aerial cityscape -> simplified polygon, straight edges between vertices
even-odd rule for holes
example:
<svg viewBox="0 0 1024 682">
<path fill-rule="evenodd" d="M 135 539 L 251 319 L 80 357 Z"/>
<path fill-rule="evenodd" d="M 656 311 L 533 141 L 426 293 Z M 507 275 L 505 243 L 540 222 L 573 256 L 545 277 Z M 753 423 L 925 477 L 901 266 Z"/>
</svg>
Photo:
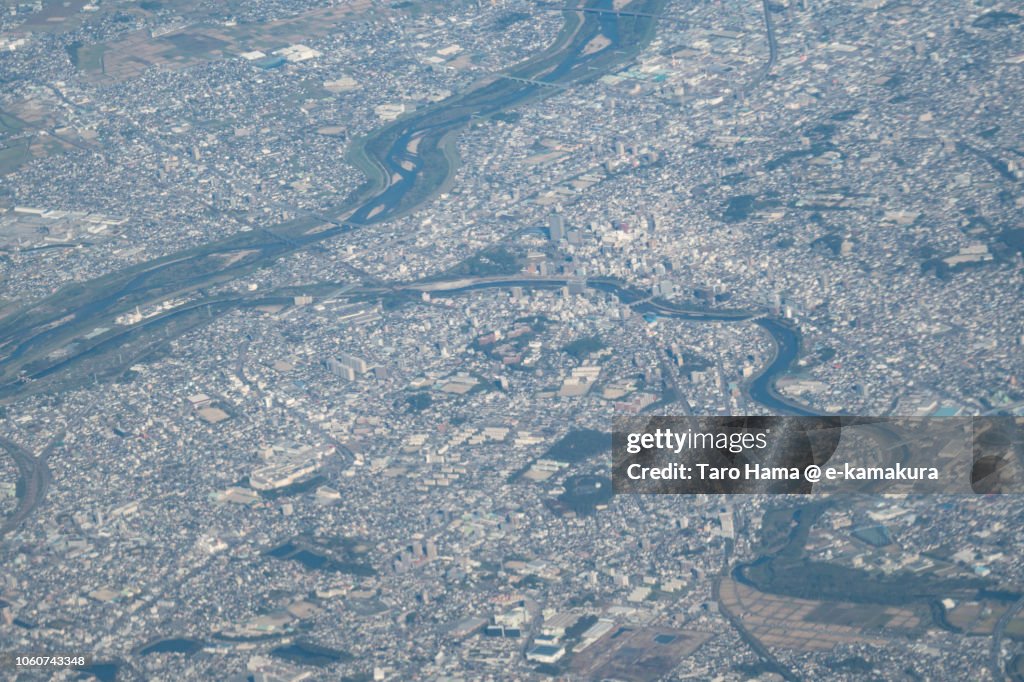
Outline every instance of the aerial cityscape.
<svg viewBox="0 0 1024 682">
<path fill-rule="evenodd" d="M 0 17 L 0 680 L 622 680 L 1024 680 L 1024 82 L 1024 6 L 1004 0 L 2 0 Z M 612 432 L 743 415 L 736 429 L 771 429 L 787 416 L 817 439 L 817 424 L 850 426 L 832 464 L 865 452 L 876 418 L 899 419 L 889 452 L 915 441 L 944 476 L 966 457 L 964 485 L 900 488 L 785 485 L 739 488 L 621 484 Z M 641 459 L 656 444 L 635 432 L 629 441 Z M 741 447 L 788 448 L 760 435 Z M 825 461 L 812 446 L 799 468 Z"/>
</svg>

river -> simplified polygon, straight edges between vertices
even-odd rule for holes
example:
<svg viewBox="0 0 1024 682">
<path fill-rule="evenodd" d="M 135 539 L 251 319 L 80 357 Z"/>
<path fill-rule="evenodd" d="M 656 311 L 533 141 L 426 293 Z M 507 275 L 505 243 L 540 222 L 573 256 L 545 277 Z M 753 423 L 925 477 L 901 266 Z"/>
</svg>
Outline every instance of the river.
<svg viewBox="0 0 1024 682">
<path fill-rule="evenodd" d="M 74 370 L 97 347 L 106 353 L 121 342 L 105 343 L 118 334 L 112 319 L 124 312 L 245 275 L 284 256 L 319 241 L 397 217 L 425 204 L 449 182 L 459 164 L 453 136 L 475 118 L 495 115 L 554 91 L 596 79 L 637 55 L 654 33 L 654 19 L 632 15 L 620 16 L 610 12 L 566 12 L 566 25 L 553 47 L 501 75 L 486 79 L 478 86 L 379 129 L 357 145 L 349 156 L 368 174 L 368 184 L 329 213 L 340 217 L 309 216 L 286 224 L 232 235 L 224 239 L 134 266 L 82 283 L 75 283 L 0 320 L 0 397 L 6 403 L 25 393 L 57 390 L 54 384 L 83 380 Z M 637 0 L 634 9 L 654 13 L 660 12 L 665 0 Z M 585 48 L 599 34 L 609 39 L 605 48 L 588 54 Z M 583 5 L 598 9 L 611 9 L 612 0 L 591 0 Z M 71 357 L 59 357 L 53 352 L 75 342 Z M 81 337 L 101 326 L 112 330 L 85 340 Z"/>
<path fill-rule="evenodd" d="M 751 320 L 771 336 L 775 349 L 773 358 L 748 386 L 750 398 L 766 407 L 773 415 L 818 416 L 822 414 L 782 397 L 775 387 L 777 380 L 790 371 L 799 354 L 801 337 L 795 327 L 777 319 L 758 316 L 757 312 L 735 309 L 717 309 L 682 306 L 665 301 L 647 300 L 643 293 L 615 280 L 600 278 L 586 280 L 586 287 L 615 295 L 622 303 L 632 306 L 636 313 L 652 313 L 661 317 L 702 322 L 737 322 Z M 473 282 L 447 289 L 439 288 L 440 282 L 432 282 L 429 288 L 431 295 L 436 297 L 453 296 L 483 289 L 520 287 L 525 289 L 536 288 L 558 288 L 570 283 L 568 278 L 543 278 L 507 277 Z"/>
</svg>

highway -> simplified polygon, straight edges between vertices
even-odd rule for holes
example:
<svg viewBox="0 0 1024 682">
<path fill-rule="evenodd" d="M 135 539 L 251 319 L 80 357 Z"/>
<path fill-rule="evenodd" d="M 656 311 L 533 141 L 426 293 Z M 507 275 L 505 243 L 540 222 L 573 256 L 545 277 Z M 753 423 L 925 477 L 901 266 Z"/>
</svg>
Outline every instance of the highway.
<svg viewBox="0 0 1024 682">
<path fill-rule="evenodd" d="M 1024 596 L 1009 606 L 999 619 L 994 629 L 990 646 L 990 659 L 989 666 L 995 680 L 1010 679 L 1003 664 L 1002 657 L 1002 641 L 1007 626 L 1024 608 Z"/>
<path fill-rule="evenodd" d="M 653 35 L 653 19 L 607 13 L 568 13 L 564 32 L 550 49 L 506 73 L 518 80 L 494 76 L 409 118 L 390 123 L 357 144 L 353 155 L 363 159 L 361 166 L 371 180 L 370 187 L 329 213 L 349 216 L 346 221 L 329 219 L 327 230 L 321 217 L 309 215 L 282 225 L 260 227 L 182 252 L 162 257 L 86 282 L 72 284 L 48 298 L 32 303 L 0 320 L 0 401 L 9 403 L 28 392 L 59 390 L 61 380 L 82 381 L 75 367 L 102 345 L 104 352 L 116 346 L 115 331 L 99 335 L 82 344 L 82 336 L 100 327 L 114 328 L 117 315 L 240 277 L 301 249 L 316 248 L 321 241 L 397 217 L 420 206 L 444 186 L 456 171 L 457 159 L 452 154 L 451 136 L 477 117 L 490 116 L 558 91 L 531 81 L 575 86 L 596 79 L 635 55 Z M 78 339 L 79 354 L 57 361 L 52 352 Z M 609 38 L 609 46 L 589 54 L 585 48 L 598 34 Z M 655 11 L 663 5 L 662 0 L 640 0 L 639 9 Z M 588 0 L 587 7 L 600 8 L 608 5 L 607 0 Z M 47 378 L 46 386 L 32 386 L 26 380 Z M 419 141 L 413 154 L 407 145 L 415 138 Z"/>
<path fill-rule="evenodd" d="M 194 300 L 126 329 L 113 322 L 118 314 L 198 292 L 209 286 L 231 281 L 301 249 L 319 246 L 319 242 L 402 215 L 423 204 L 447 182 L 457 168 L 448 152 L 450 135 L 476 118 L 493 115 L 559 90 L 548 85 L 572 86 L 593 81 L 633 57 L 651 37 L 664 0 L 641 0 L 638 10 L 611 12 L 607 0 L 588 0 L 566 12 L 566 29 L 550 49 L 500 77 L 496 77 L 410 117 L 385 126 L 358 145 L 371 180 L 376 170 L 401 180 L 373 183 L 370 192 L 352 198 L 336 212 L 349 216 L 348 221 L 330 220 L 328 230 L 317 216 L 308 216 L 283 225 L 261 227 L 192 249 L 156 259 L 83 283 L 78 283 L 0 319 L 0 402 L 8 404 L 30 393 L 59 391 L 97 376 L 99 366 L 116 372 L 115 352 L 130 342 L 143 347 L 128 355 L 129 364 L 148 348 L 142 336 L 154 333 L 168 339 L 169 324 L 194 311 L 251 304 L 256 296 Z M 753 398 L 780 414 L 810 414 L 807 410 L 778 397 L 773 388 L 775 378 L 789 368 L 800 343 L 795 331 L 776 322 L 761 320 L 756 322 L 772 334 L 779 350 L 774 361 L 751 386 Z M 746 321 L 754 318 L 752 311 L 688 308 L 652 299 L 611 280 L 593 279 L 587 286 L 614 294 L 636 311 L 691 321 Z M 36 461 L 11 442 L 3 447 L 16 462 L 25 492 L 14 515 L 3 523 L 4 533 L 13 529 L 39 504 L 51 480 L 43 457 Z M 508 278 L 471 282 L 466 289 L 509 286 L 540 287 L 564 286 L 568 280 Z M 609 39 L 609 46 L 589 54 L 584 48 L 599 34 Z M 77 353 L 60 359 L 52 352 L 77 340 Z M 766 3 L 764 13 L 772 47 L 774 36 Z M 83 336 L 102 326 L 110 329 L 83 342 Z M 407 145 L 413 138 L 420 140 L 413 154 Z M 176 334 L 200 322 L 174 327 Z"/>
<path fill-rule="evenodd" d="M 14 512 L 0 526 L 0 538 L 15 530 L 41 503 L 45 496 L 52 479 L 47 463 L 48 458 L 58 443 L 63 441 L 64 435 L 62 431 L 54 437 L 49 444 L 38 457 L 8 438 L 0 437 L 0 445 L 14 460 L 19 473 L 18 485 L 19 493 L 17 505 Z"/>
<path fill-rule="evenodd" d="M 743 87 L 743 91 L 748 94 L 761 85 L 761 84 L 769 75 L 777 62 L 778 56 L 778 47 L 773 20 L 771 16 L 770 4 L 769 0 L 762 0 L 762 8 L 769 54 L 767 62 L 760 68 L 755 76 L 747 85 Z"/>
</svg>

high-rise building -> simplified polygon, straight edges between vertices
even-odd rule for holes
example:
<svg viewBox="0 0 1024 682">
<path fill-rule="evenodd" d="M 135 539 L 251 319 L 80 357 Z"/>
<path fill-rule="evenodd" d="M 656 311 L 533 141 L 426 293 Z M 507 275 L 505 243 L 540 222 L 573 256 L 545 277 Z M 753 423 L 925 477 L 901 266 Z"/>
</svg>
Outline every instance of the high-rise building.
<svg viewBox="0 0 1024 682">
<path fill-rule="evenodd" d="M 336 358 L 329 358 L 325 361 L 329 371 L 335 376 L 351 381 L 355 380 L 356 374 L 354 369 Z"/>
<path fill-rule="evenodd" d="M 550 217 L 549 222 L 549 232 L 551 241 L 556 242 L 561 241 L 565 236 L 565 226 L 564 219 L 562 216 L 555 214 Z"/>
<path fill-rule="evenodd" d="M 345 353 L 339 353 L 339 360 L 344 364 L 352 368 L 357 372 L 361 374 L 368 371 L 368 364 L 363 359 L 353 355 Z"/>
</svg>

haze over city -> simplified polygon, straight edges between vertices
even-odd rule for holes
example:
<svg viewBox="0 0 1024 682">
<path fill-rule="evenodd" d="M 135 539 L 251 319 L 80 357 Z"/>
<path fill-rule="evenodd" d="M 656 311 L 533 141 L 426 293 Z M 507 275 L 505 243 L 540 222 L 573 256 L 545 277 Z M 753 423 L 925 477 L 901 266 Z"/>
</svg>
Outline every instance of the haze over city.
<svg viewBox="0 0 1024 682">
<path fill-rule="evenodd" d="M 0 668 L 5 680 L 252 680 L 1024 680 L 1024 438 L 1024 121 L 1024 11 L 1009 0 L 5 0 L 0 3 Z M 717 471 L 770 453 L 768 477 L 756 485 L 691 482 L 680 452 Z M 828 466 L 866 471 L 856 486 L 828 479 Z M 884 483 L 912 464 L 923 472 L 916 486 Z"/>
</svg>

